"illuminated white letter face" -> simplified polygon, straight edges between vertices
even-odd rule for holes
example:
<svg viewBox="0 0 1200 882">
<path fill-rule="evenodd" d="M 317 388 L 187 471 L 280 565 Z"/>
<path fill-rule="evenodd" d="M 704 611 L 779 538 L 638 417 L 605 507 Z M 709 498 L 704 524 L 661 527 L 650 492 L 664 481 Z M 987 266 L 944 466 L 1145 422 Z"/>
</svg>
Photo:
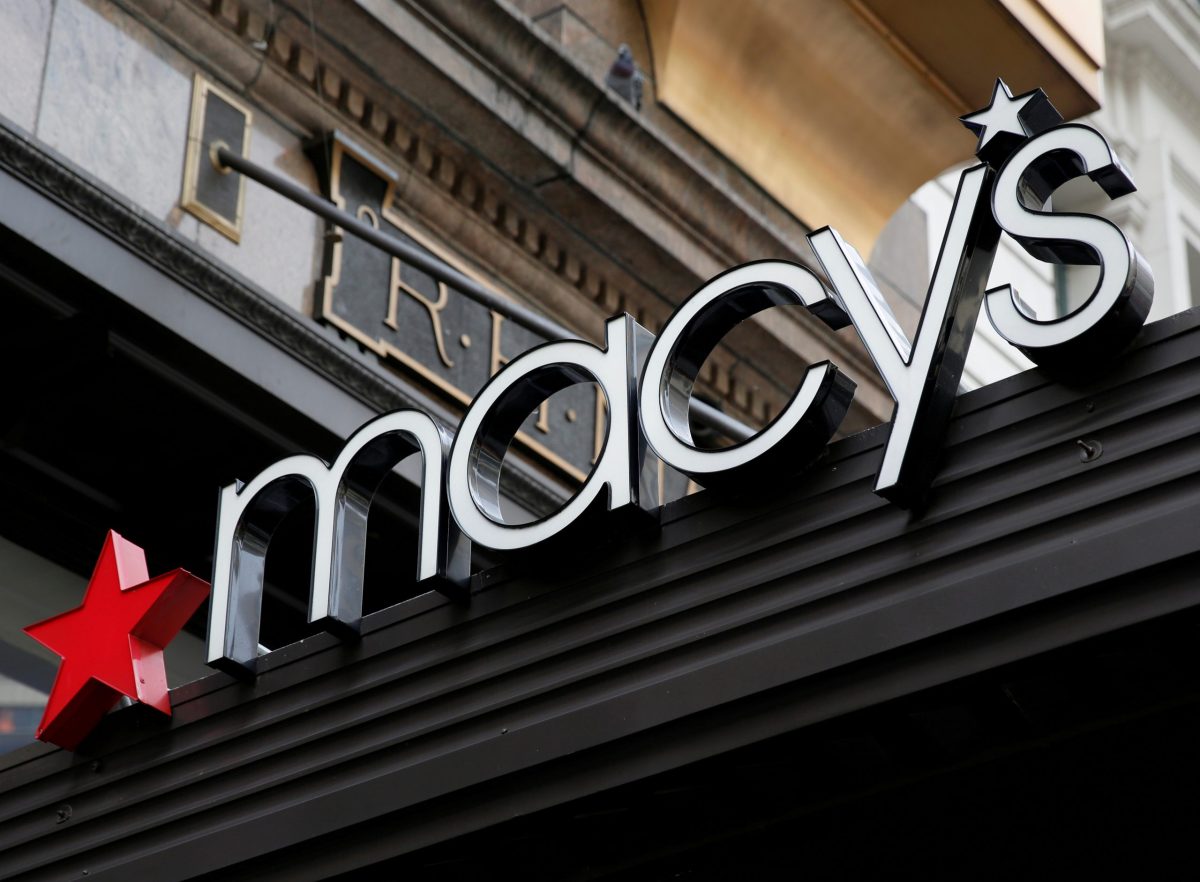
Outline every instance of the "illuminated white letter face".
<svg viewBox="0 0 1200 882">
<path fill-rule="evenodd" d="M 368 514 L 371 500 L 384 477 L 402 460 L 414 452 L 421 454 L 422 484 L 416 578 L 458 599 L 464 598 L 470 575 L 470 547 L 448 516 L 443 496 L 443 461 L 450 437 L 427 414 L 405 410 L 386 414 L 364 425 L 350 438 L 331 467 L 312 455 L 287 457 L 264 470 L 250 484 L 225 486 L 220 496 L 208 633 L 208 663 L 235 674 L 254 673 L 257 656 L 266 556 L 270 539 L 282 519 L 305 498 L 316 500 L 309 620 L 346 635 L 357 633 L 361 617 Z"/>
<path fill-rule="evenodd" d="M 802 304 L 833 328 L 843 327 L 849 320 L 815 275 L 803 267 L 782 261 L 763 261 L 740 266 L 712 279 L 684 302 L 662 330 L 649 354 L 641 383 L 639 415 L 647 442 L 664 462 L 704 486 L 729 485 L 755 477 L 798 473 L 820 454 L 845 416 L 856 385 L 828 361 L 811 366 L 787 407 L 766 429 L 749 439 L 727 448 L 707 450 L 694 446 L 688 418 L 692 390 L 703 363 L 722 338 L 740 322 L 771 306 Z"/>
<path fill-rule="evenodd" d="M 607 487 L 609 509 L 633 504 L 652 510 L 658 501 L 640 492 L 639 481 L 645 455 L 635 417 L 637 368 L 649 346 L 651 335 L 628 316 L 619 316 L 606 322 L 606 350 L 578 340 L 539 345 L 508 364 L 480 391 L 464 418 L 452 448 L 448 473 L 448 494 L 452 512 L 464 534 L 477 543 L 499 551 L 528 548 L 562 532 L 596 502 Z M 572 499 L 556 513 L 530 524 L 506 524 L 501 511 L 500 473 L 505 453 L 523 421 L 550 395 L 572 384 L 596 381 L 607 400 L 609 424 L 605 444 L 591 475 Z"/>
<path fill-rule="evenodd" d="M 875 486 L 876 493 L 905 508 L 919 504 L 932 481 L 950 417 L 999 238 L 999 230 L 989 208 L 987 196 L 994 174 L 983 165 L 963 171 L 914 343 L 910 345 L 857 251 L 829 227 L 809 234 L 812 247 L 895 400 L 891 429 Z"/>
<path fill-rule="evenodd" d="M 1069 376 L 1083 374 L 1098 361 L 1113 357 L 1133 339 L 1147 317 L 1154 296 L 1152 271 L 1119 228 L 1106 219 L 1090 215 L 1041 211 L 1055 189 L 1070 180 L 1087 173 L 1113 199 L 1136 189 L 1103 135 L 1086 125 L 1061 125 L 1028 141 L 1002 165 L 991 197 L 996 221 L 1035 258 L 1058 264 L 1098 264 L 1101 268 L 1100 279 L 1088 300 L 1071 314 L 1043 322 L 1019 309 L 1016 293 L 1007 285 L 987 292 L 986 303 L 990 320 L 1001 335 L 1039 365 Z M 1022 197 L 1036 204 L 1028 208 Z"/>
</svg>

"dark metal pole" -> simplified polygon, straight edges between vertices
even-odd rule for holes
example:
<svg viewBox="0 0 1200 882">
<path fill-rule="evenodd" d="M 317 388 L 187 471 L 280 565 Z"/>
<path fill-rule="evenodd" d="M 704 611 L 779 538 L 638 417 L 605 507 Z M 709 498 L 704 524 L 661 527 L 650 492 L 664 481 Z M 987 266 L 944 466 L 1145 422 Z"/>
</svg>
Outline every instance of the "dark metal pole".
<svg viewBox="0 0 1200 882">
<path fill-rule="evenodd" d="M 293 182 L 234 153 L 224 146 L 216 146 L 215 157 L 220 165 L 234 170 L 274 191 L 361 239 L 400 259 L 452 287 L 469 298 L 503 315 L 513 322 L 550 340 L 578 339 L 578 335 L 563 326 L 520 304 L 503 297 L 433 256 L 375 228 Z M 743 441 L 756 434 L 754 430 L 705 402 L 693 399 L 691 407 L 698 421 L 735 441 Z"/>
<path fill-rule="evenodd" d="M 348 232 L 442 281 L 479 303 L 502 314 L 515 323 L 549 339 L 572 339 L 578 337 L 564 327 L 510 300 L 504 298 L 426 252 L 387 234 L 343 211 L 331 202 L 310 192 L 292 181 L 257 165 L 223 147 L 219 147 L 215 154 L 219 162 L 264 185 Z"/>
</svg>

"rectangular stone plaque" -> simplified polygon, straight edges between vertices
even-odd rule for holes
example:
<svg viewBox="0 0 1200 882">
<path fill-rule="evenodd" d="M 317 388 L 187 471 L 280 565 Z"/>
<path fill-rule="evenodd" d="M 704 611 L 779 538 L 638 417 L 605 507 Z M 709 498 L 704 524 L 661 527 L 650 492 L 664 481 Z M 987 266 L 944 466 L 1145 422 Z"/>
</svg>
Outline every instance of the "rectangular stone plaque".
<svg viewBox="0 0 1200 882">
<path fill-rule="evenodd" d="M 182 207 L 235 242 L 240 241 L 244 202 L 245 180 L 243 176 L 218 167 L 214 159 L 216 146 L 223 146 L 244 157 L 248 156 L 252 117 L 251 111 L 235 98 L 197 74 L 194 81 L 181 202 Z"/>
<path fill-rule="evenodd" d="M 318 288 L 316 316 L 360 342 L 407 376 L 465 407 L 495 372 L 512 358 L 546 341 L 416 268 L 348 234 L 327 237 L 324 278 Z M 465 274 L 476 275 L 461 260 L 420 233 L 395 204 L 395 172 L 345 138 L 336 135 L 328 141 L 327 196 L 342 209 L 394 237 L 424 249 Z M 604 436 L 604 402 L 595 384 L 579 384 L 555 394 L 525 421 L 516 444 L 567 479 L 584 480 L 596 458 Z"/>
</svg>

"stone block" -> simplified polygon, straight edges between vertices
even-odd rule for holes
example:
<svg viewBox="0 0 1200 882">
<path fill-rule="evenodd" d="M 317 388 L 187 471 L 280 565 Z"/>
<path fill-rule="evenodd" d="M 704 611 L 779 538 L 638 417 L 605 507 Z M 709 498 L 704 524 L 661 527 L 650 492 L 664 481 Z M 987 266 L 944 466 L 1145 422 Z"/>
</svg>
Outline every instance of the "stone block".
<svg viewBox="0 0 1200 882">
<path fill-rule="evenodd" d="M 114 6 L 83 0 L 59 0 L 49 41 L 41 106 L 36 134 L 44 142 L 160 220 L 166 218 L 179 199 L 192 89 L 192 70 L 185 60 L 155 35 Z"/>
<path fill-rule="evenodd" d="M 4 49 L 0 54 L 0 79 L 5 84 L 0 93 L 0 113 L 30 132 L 36 128 L 36 116 L 47 50 L 52 12 L 51 0 L 23 0 L 19 2 L 0 3 L 0 33 L 5 34 Z"/>
<path fill-rule="evenodd" d="M 387 124 L 387 128 L 385 136 L 385 143 L 402 154 L 406 154 L 413 148 L 415 136 L 412 131 L 401 122 L 392 117 Z"/>
</svg>

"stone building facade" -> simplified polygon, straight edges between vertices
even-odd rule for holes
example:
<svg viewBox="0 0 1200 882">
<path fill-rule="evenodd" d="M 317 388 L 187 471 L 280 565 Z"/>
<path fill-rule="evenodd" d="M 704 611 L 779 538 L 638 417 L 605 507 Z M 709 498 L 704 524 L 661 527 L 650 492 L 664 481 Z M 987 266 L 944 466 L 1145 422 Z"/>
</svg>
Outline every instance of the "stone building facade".
<svg viewBox="0 0 1200 882">
<path fill-rule="evenodd" d="M 1019 87 L 1045 86 L 1069 117 L 1097 109 L 1101 56 L 1090 42 L 1099 11 L 1070 16 L 1049 2 L 962 3 L 926 16 L 882 0 L 798 4 L 787 16 L 773 3 L 659 2 L 521 0 L 511 3 L 261 0 L 32 0 L 3 6 L 0 105 L 1 214 L 12 303 L 10 334 L 37 355 L 14 362 L 25 386 L 4 443 L 7 508 L 0 530 L 4 570 L 0 671 L 11 684 L 12 744 L 29 736 L 30 712 L 48 686 L 53 657 L 28 644 L 19 628 L 74 602 L 104 530 L 112 526 L 201 574 L 211 567 L 211 526 L 217 485 L 249 478 L 279 454 L 305 448 L 327 456 L 359 425 L 381 411 L 411 404 L 453 425 L 489 373 L 534 341 L 496 317 L 475 313 L 423 276 L 377 261 L 308 211 L 269 189 L 245 180 L 233 228 L 215 223 L 187 199 L 188 159 L 198 98 L 214 89 L 248 119 L 248 158 L 311 192 L 337 198 L 351 160 L 363 179 L 346 209 L 422 246 L 487 286 L 598 342 L 607 316 L 627 311 L 653 333 L 692 290 L 733 265 L 770 257 L 813 265 L 805 235 L 826 222 L 846 231 L 873 264 L 910 331 L 940 230 L 928 229 L 905 199 L 920 183 L 971 156 L 972 138 L 953 118 L 983 104 L 998 71 Z M 893 402 L 852 331 L 831 332 L 802 310 L 777 309 L 747 321 L 706 362 L 697 393 L 739 421 L 762 427 L 786 404 L 807 365 L 831 358 L 859 384 L 843 435 L 885 422 Z M 526 516 L 561 502 L 586 470 L 593 437 L 602 436 L 603 411 L 569 401 L 531 418 L 508 485 L 514 512 Z M 303 636 L 303 567 L 278 571 L 268 602 L 283 623 L 266 641 L 272 649 Z M 639 107 L 605 82 L 622 43 L 628 46 L 643 88 Z M 336 312 L 356 284 L 408 312 L 364 318 Z M 199 626 L 174 649 L 179 683 L 201 676 Z M 387 510 L 412 533 L 411 486 L 398 479 Z M 79 425 L 101 432 L 88 459 Z M 1123 49 L 1113 57 L 1117 72 L 1136 69 Z M 356 266 L 381 274 L 351 285 Z M 403 598 L 405 589 L 376 598 L 376 608 Z"/>
</svg>

